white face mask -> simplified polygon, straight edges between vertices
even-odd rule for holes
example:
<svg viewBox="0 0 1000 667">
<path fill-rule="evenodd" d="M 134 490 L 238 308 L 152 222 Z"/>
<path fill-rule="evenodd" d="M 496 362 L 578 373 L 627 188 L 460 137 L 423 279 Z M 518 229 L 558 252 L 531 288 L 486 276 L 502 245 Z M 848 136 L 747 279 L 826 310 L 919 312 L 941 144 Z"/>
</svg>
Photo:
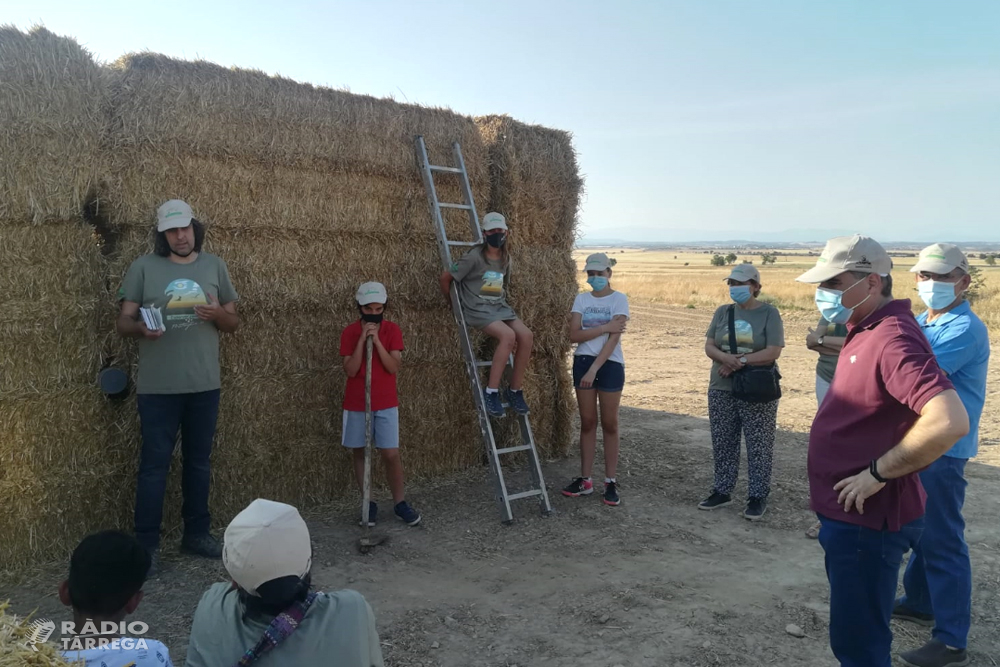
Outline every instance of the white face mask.
<svg viewBox="0 0 1000 667">
<path fill-rule="evenodd" d="M 844 294 L 855 286 L 868 279 L 867 277 L 859 280 L 844 290 L 840 291 L 823 288 L 817 288 L 815 296 L 815 302 L 820 313 L 827 321 L 833 324 L 847 324 L 856 308 L 864 303 L 870 298 L 871 293 L 853 307 L 849 308 L 843 305 L 842 298 Z"/>
</svg>

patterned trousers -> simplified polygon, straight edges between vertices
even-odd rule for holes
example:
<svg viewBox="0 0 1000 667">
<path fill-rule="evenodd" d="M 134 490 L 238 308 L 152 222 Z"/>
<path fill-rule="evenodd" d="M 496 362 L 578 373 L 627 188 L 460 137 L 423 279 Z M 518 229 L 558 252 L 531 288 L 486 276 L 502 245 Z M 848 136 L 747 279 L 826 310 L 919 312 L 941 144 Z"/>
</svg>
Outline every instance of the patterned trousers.
<svg viewBox="0 0 1000 667">
<path fill-rule="evenodd" d="M 714 491 L 729 495 L 736 485 L 740 464 L 741 434 L 746 442 L 749 478 L 748 493 L 750 498 L 766 499 L 770 491 L 777 409 L 779 400 L 763 403 L 752 403 L 734 398 L 730 391 L 718 390 L 708 390 L 709 415 L 714 458 Z"/>
</svg>

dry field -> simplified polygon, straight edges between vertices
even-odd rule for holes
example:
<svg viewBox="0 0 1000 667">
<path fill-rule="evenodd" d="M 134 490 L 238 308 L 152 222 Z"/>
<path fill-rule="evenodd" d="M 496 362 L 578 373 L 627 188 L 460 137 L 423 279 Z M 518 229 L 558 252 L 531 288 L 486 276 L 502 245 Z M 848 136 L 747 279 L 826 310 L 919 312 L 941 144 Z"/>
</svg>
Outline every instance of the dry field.
<svg viewBox="0 0 1000 667">
<path fill-rule="evenodd" d="M 425 513 L 422 525 L 412 530 L 382 515 L 379 528 L 391 538 L 367 557 L 357 553 L 354 506 L 331 506 L 308 515 L 316 550 L 315 582 L 323 589 L 352 588 L 363 592 L 375 610 L 387 664 L 399 667 L 517 666 L 703 666 L 778 665 L 824 667 L 836 665 L 826 643 L 828 594 L 820 546 L 802 535 L 811 522 L 805 466 L 807 433 L 815 407 L 813 388 L 815 357 L 803 346 L 807 330 L 817 319 L 808 288 L 792 281 L 808 261 L 782 260 L 763 271 L 765 293 L 777 300 L 785 318 L 787 345 L 781 359 L 785 391 L 780 407 L 772 494 L 766 519 L 755 525 L 742 519 L 736 506 L 713 513 L 698 512 L 695 505 L 710 489 L 713 469 L 705 399 L 710 362 L 703 355 L 704 334 L 714 307 L 725 302 L 724 269 L 709 267 L 707 255 L 619 250 L 614 286 L 629 294 L 634 317 L 623 340 L 628 374 L 622 413 L 621 507 L 609 509 L 596 496 L 572 501 L 557 492 L 579 469 L 575 458 L 547 462 L 544 470 L 556 514 L 539 518 L 533 504 L 517 504 L 518 522 L 506 528 L 499 523 L 484 468 L 456 477 L 414 480 L 408 498 Z M 980 453 L 968 466 L 969 487 L 966 514 L 974 571 L 973 626 L 969 644 L 975 666 L 1000 663 L 1000 600 L 1000 537 L 998 533 L 1000 467 L 1000 365 L 993 364 Z M 176 664 L 183 664 L 192 613 L 203 589 L 226 576 L 219 565 L 178 555 L 176 533 L 166 537 L 165 572 L 146 586 L 146 597 L 134 618 L 151 624 L 151 635 L 167 642 Z M 14 611 L 63 620 L 67 617 L 54 595 L 64 564 L 43 565 L 28 579 L 0 584 L 0 599 L 10 595 Z M 921 645 L 930 634 L 925 630 L 895 623 L 897 651 Z M 986 271 L 988 295 L 977 308 L 996 322 L 998 271 Z M 806 637 L 796 639 L 784 631 L 789 622 L 801 626 Z M 736 495 L 745 496 L 745 466 Z"/>
</svg>

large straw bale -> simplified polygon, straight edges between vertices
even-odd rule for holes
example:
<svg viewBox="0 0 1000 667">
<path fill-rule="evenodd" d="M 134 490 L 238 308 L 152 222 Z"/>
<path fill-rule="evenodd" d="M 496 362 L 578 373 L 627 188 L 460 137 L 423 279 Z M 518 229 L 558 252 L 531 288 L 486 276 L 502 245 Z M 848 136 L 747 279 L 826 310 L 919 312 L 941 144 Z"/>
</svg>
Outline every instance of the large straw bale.
<svg viewBox="0 0 1000 667">
<path fill-rule="evenodd" d="M 0 505 L 5 509 L 0 515 L 0 533 L 6 537 L 0 543 L 0 570 L 34 559 L 64 555 L 88 531 L 120 524 L 124 503 L 119 490 L 120 484 L 134 469 L 134 453 L 117 447 L 113 431 L 109 429 L 106 402 L 97 387 L 84 385 L 55 391 L 0 398 Z"/>
<path fill-rule="evenodd" d="M 418 204 L 425 197 L 416 163 L 414 137 L 423 134 L 433 163 L 452 165 L 452 142 L 460 142 L 479 207 L 485 204 L 488 178 L 485 146 L 473 120 L 444 109 L 427 108 L 303 84 L 251 70 L 223 67 L 202 61 L 188 62 L 145 53 L 128 55 L 116 62 L 111 133 L 117 182 L 108 201 L 115 224 L 146 222 L 161 202 L 171 196 L 186 198 L 207 220 L 225 227 L 269 226 L 310 229 L 374 229 L 420 223 L 420 228 L 429 228 Z M 446 197 L 458 197 L 458 189 L 443 182 Z"/>
<path fill-rule="evenodd" d="M 105 124 L 104 107 L 107 95 L 107 76 L 87 51 L 71 39 L 58 36 L 39 26 L 26 33 L 12 26 L 0 26 L 0 186 L 0 225 L 58 221 L 80 215 L 99 174 L 101 162 L 101 138 Z"/>
<path fill-rule="evenodd" d="M 570 248 L 575 240 L 577 214 L 583 183 L 578 171 L 576 156 L 569 132 L 521 123 L 505 115 L 491 115 L 476 118 L 490 157 L 490 189 L 489 208 L 502 213 L 509 218 L 512 237 L 517 243 L 560 248 Z"/>
</svg>

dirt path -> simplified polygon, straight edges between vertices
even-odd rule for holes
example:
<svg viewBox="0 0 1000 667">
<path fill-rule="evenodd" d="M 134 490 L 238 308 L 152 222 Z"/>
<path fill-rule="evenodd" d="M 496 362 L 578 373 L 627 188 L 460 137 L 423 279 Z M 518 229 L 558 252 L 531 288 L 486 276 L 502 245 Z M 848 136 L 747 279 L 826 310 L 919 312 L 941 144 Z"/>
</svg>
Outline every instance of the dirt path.
<svg viewBox="0 0 1000 667">
<path fill-rule="evenodd" d="M 741 519 L 737 505 L 712 513 L 699 512 L 695 506 L 711 487 L 711 447 L 704 409 L 708 365 L 701 348 L 711 312 L 638 305 L 626 342 L 628 385 L 622 417 L 623 452 L 619 475 L 624 504 L 608 509 L 596 496 L 572 501 L 557 492 L 578 471 L 575 459 L 547 463 L 545 472 L 556 514 L 543 519 L 531 503 L 518 505 L 519 522 L 507 528 L 499 523 L 485 469 L 415 487 L 410 495 L 426 516 L 421 528 L 384 523 L 391 540 L 364 558 L 356 552 L 353 507 L 335 507 L 309 519 L 316 547 L 315 581 L 322 589 L 353 588 L 365 594 L 375 610 L 387 663 L 398 667 L 640 665 L 836 665 L 827 645 L 827 587 L 819 544 L 802 536 L 810 522 L 805 471 L 806 432 L 814 408 L 812 355 L 800 345 L 813 315 L 785 316 L 789 346 L 781 359 L 786 393 L 780 409 L 772 496 L 766 520 L 756 525 Z M 985 423 L 982 456 L 969 465 L 968 536 L 973 554 L 975 585 L 971 649 L 976 666 L 1000 663 L 997 588 L 1000 578 L 1000 543 L 995 526 L 998 514 L 997 422 L 993 417 Z M 151 624 L 151 635 L 167 642 L 176 663 L 183 664 L 191 616 L 203 589 L 225 576 L 219 565 L 166 553 L 165 573 L 147 586 L 146 600 L 134 617 Z M 47 568 L 11 590 L 13 609 L 23 614 L 38 605 L 41 616 L 62 619 L 67 615 L 53 595 L 62 569 Z M 916 646 L 926 640 L 928 632 L 897 624 L 897 651 Z M 807 633 L 801 640 L 790 636 L 783 629 L 793 622 Z M 745 497 L 745 464 L 735 496 Z M 995 402 L 999 378 L 994 370 L 990 385 Z"/>
</svg>

